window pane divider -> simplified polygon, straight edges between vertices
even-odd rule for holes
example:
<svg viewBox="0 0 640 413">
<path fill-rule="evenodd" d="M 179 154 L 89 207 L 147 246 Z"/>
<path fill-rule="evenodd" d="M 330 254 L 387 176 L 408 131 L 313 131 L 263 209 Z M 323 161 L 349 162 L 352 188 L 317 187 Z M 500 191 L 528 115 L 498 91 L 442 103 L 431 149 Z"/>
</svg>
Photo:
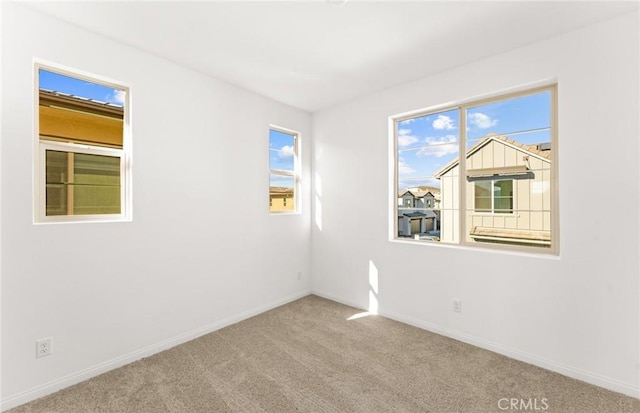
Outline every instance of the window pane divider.
<svg viewBox="0 0 640 413">
<path fill-rule="evenodd" d="M 69 152 L 109 156 L 120 157 L 124 156 L 124 150 L 113 148 L 72 143 L 49 141 L 40 141 L 39 145 L 44 150 L 53 150 Z"/>
<path fill-rule="evenodd" d="M 458 183 L 458 195 L 459 199 L 458 204 L 458 214 L 459 222 L 458 229 L 459 245 L 466 245 L 465 237 L 467 216 L 466 197 L 467 188 L 466 181 L 463 177 L 466 177 L 467 167 L 466 169 L 467 159 L 467 134 L 466 130 L 467 108 L 464 106 L 460 106 L 458 111 L 459 117 L 459 127 L 460 133 L 459 140 L 458 163 L 459 172 Z"/>
<path fill-rule="evenodd" d="M 290 176 L 294 177 L 296 176 L 295 171 L 285 170 L 274 169 L 270 169 L 270 173 L 273 174 L 281 175 L 286 176 Z"/>
</svg>

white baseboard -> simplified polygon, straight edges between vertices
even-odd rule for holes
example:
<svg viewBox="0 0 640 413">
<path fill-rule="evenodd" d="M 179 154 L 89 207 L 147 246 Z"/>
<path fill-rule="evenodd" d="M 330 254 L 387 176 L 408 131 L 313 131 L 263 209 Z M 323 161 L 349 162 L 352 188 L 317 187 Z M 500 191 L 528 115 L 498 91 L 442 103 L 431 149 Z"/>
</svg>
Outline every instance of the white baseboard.
<svg viewBox="0 0 640 413">
<path fill-rule="evenodd" d="M 482 339 L 434 324 L 393 312 L 380 308 L 378 314 L 385 317 L 444 336 L 458 340 L 521 361 L 558 373 L 562 375 L 636 398 L 640 398 L 640 388 L 615 379 L 573 367 L 532 354 Z M 325 291 L 317 290 L 312 290 L 312 294 L 346 305 L 358 308 L 363 307 L 350 300 L 339 297 Z"/>
<path fill-rule="evenodd" d="M 355 302 L 332 294 L 322 290 L 312 289 L 311 294 L 342 304 L 366 311 L 368 310 L 361 305 Z"/>
<path fill-rule="evenodd" d="M 45 396 L 114 369 L 160 352 L 192 340 L 225 327 L 236 323 L 311 294 L 311 290 L 303 290 L 287 297 L 249 310 L 221 320 L 197 329 L 187 332 L 133 352 L 79 371 L 73 373 L 28 390 L 8 397 L 0 402 L 0 411 L 5 411 Z"/>
</svg>

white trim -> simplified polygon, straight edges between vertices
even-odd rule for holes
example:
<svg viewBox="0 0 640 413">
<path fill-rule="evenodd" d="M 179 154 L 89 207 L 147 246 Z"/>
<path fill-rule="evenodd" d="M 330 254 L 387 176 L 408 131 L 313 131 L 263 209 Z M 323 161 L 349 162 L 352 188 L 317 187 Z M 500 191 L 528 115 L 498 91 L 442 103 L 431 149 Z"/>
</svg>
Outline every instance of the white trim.
<svg viewBox="0 0 640 413">
<path fill-rule="evenodd" d="M 640 398 L 640 386 L 636 386 L 596 373 L 574 367 L 504 345 L 486 340 L 451 329 L 442 327 L 436 324 L 426 322 L 411 317 L 388 311 L 380 310 L 378 314 L 390 319 L 407 324 L 481 348 L 503 355 L 507 357 L 527 363 L 561 374 L 570 378 L 585 382 L 609 390 L 627 395 L 636 398 Z"/>
<path fill-rule="evenodd" d="M 461 105 L 458 108 L 459 125 L 458 134 L 459 145 L 458 152 L 458 177 L 457 179 L 458 191 L 457 195 L 458 199 L 457 211 L 458 221 L 458 245 L 462 244 L 466 239 L 466 231 L 468 218 L 467 195 L 467 163 L 468 159 L 466 154 L 467 136 L 467 127 L 468 107 Z M 442 184 L 441 185 L 440 191 L 441 207 L 444 202 Z M 455 199 L 451 207 L 455 212 Z M 439 226 L 442 228 L 442 218 Z"/>
<path fill-rule="evenodd" d="M 388 208 L 388 232 L 389 240 L 392 241 L 398 237 L 398 230 L 399 232 L 397 215 L 398 199 L 398 164 L 397 160 L 398 156 L 397 150 L 398 146 L 397 141 L 397 133 L 399 128 L 397 126 L 400 121 L 392 117 L 388 117 L 388 135 L 391 139 L 388 139 L 388 171 L 389 183 L 388 188 L 390 194 Z"/>
<path fill-rule="evenodd" d="M 95 365 L 62 377 L 41 385 L 8 397 L 0 401 L 0 411 L 5 411 L 50 394 L 109 371 L 176 346 L 231 325 L 307 296 L 312 292 L 308 288 L 299 292 L 269 303 L 254 308 L 212 323 L 203 327 L 186 332 L 116 358 Z"/>
<path fill-rule="evenodd" d="M 311 293 L 312 294 L 328 300 L 334 301 L 341 304 L 348 306 L 353 307 L 358 310 L 367 311 L 367 306 L 359 304 L 354 301 L 345 298 L 340 296 L 335 295 L 326 291 L 316 289 L 312 288 Z"/>
<path fill-rule="evenodd" d="M 582 381 L 609 390 L 627 395 L 631 397 L 640 398 L 640 386 L 636 386 L 596 373 L 574 367 L 504 345 L 483 339 L 452 329 L 442 327 L 436 324 L 427 322 L 408 316 L 379 308 L 378 315 L 437 334 L 447 337 L 527 363 L 561 374 L 570 378 Z M 364 307 L 348 299 L 344 299 L 326 291 L 312 289 L 311 294 L 316 295 L 349 306 L 365 311 Z"/>
<path fill-rule="evenodd" d="M 295 178 L 296 176 L 295 171 L 286 170 L 276 169 L 270 169 L 270 174 L 278 175 L 283 176 L 287 176 Z"/>
</svg>

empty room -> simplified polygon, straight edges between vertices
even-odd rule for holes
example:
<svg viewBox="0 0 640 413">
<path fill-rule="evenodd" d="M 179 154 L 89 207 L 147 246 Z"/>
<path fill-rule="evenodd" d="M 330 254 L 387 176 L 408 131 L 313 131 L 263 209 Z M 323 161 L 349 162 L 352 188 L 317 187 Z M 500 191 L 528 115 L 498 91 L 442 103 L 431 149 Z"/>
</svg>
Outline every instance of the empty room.
<svg viewBox="0 0 640 413">
<path fill-rule="evenodd" d="M 0 411 L 13 413 L 162 412 L 388 412 L 477 413 L 522 411 L 640 413 L 640 3 L 636 1 L 378 1 L 345 0 L 267 1 L 18 1 L 0 0 L 0 301 Z"/>
</svg>

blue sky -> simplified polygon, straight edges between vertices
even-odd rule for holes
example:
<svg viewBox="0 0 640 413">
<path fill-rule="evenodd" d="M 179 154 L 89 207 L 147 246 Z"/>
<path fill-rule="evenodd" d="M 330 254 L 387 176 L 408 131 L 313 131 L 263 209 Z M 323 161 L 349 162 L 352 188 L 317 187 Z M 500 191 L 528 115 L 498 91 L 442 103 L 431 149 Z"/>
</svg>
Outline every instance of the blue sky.
<svg viewBox="0 0 640 413">
<path fill-rule="evenodd" d="M 294 171 L 294 147 L 295 139 L 293 135 L 271 129 L 269 132 L 269 165 L 270 169 L 276 169 Z M 270 182 L 270 186 L 288 187 L 292 188 L 294 183 L 293 178 L 275 175 L 271 175 Z"/>
<path fill-rule="evenodd" d="M 440 187 L 439 181 L 433 177 L 435 172 L 458 156 L 459 142 L 461 138 L 459 127 L 459 111 L 455 109 L 431 114 L 406 120 L 398 123 L 398 165 L 400 189 L 422 185 Z M 549 128 L 551 96 L 549 91 L 469 108 L 467 109 L 467 149 L 489 133 L 501 134 L 524 144 L 550 142 L 550 130 L 545 130 L 518 134 L 514 133 L 539 129 Z"/>
<path fill-rule="evenodd" d="M 111 103 L 119 105 L 123 105 L 124 101 L 125 91 L 108 87 L 95 83 L 79 79 L 40 69 L 39 72 L 39 87 L 46 89 L 69 94 L 94 100 Z"/>
</svg>

